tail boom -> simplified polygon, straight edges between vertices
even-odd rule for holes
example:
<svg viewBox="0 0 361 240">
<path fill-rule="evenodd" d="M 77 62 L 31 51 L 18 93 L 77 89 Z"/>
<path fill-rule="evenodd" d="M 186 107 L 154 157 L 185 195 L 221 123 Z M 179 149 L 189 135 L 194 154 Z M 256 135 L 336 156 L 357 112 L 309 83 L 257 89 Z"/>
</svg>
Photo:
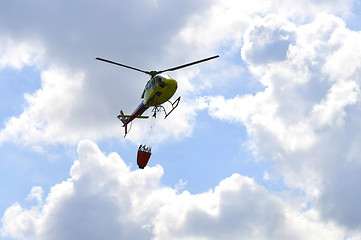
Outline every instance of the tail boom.
<svg viewBox="0 0 361 240">
<path fill-rule="evenodd" d="M 126 137 L 127 133 L 129 132 L 127 127 L 129 123 L 135 119 L 136 118 L 146 119 L 150 117 L 148 116 L 144 116 L 140 115 L 142 114 L 149 108 L 142 102 L 137 108 L 131 115 L 125 115 L 123 111 L 121 109 L 120 114 L 119 116 L 118 114 L 118 118 L 123 124 L 124 129 L 125 127 L 125 133 L 124 137 Z"/>
</svg>

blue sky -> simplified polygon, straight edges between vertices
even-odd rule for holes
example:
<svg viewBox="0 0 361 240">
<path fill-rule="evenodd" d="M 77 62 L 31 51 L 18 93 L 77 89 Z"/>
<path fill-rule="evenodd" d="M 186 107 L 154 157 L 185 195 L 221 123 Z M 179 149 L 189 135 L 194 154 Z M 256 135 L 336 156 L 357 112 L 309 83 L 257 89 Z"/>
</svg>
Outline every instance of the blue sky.
<svg viewBox="0 0 361 240">
<path fill-rule="evenodd" d="M 361 214 L 359 181 L 360 159 L 361 47 L 360 2 L 354 0 L 312 1 L 235 1 L 159 1 L 104 1 L 100 4 L 80 1 L 26 2 L 1 1 L 0 6 L 0 189 L 1 239 L 99 239 L 206 239 L 360 239 Z M 221 58 L 170 73 L 178 82 L 179 88 L 174 97 L 183 96 L 179 106 L 167 119 L 157 118 L 152 141 L 153 154 L 145 170 L 137 170 L 136 155 L 149 122 L 135 119 L 132 130 L 124 140 L 121 124 L 116 117 L 121 108 L 129 114 L 139 104 L 141 92 L 149 76 L 97 61 L 94 57 L 103 57 L 146 70 L 160 70 L 207 57 L 219 54 Z"/>
</svg>

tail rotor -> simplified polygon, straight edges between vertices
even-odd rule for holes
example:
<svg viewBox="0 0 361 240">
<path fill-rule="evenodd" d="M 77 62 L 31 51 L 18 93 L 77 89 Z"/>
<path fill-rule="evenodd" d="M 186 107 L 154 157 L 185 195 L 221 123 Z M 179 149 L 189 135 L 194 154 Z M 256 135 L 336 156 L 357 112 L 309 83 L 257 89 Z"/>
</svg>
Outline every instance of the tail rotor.
<svg viewBox="0 0 361 240">
<path fill-rule="evenodd" d="M 124 115 L 124 113 L 121 109 L 120 111 L 120 115 L 118 115 L 118 119 L 123 123 L 125 129 L 125 133 L 124 138 L 125 138 L 128 132 L 128 126 L 127 119 Z"/>
</svg>

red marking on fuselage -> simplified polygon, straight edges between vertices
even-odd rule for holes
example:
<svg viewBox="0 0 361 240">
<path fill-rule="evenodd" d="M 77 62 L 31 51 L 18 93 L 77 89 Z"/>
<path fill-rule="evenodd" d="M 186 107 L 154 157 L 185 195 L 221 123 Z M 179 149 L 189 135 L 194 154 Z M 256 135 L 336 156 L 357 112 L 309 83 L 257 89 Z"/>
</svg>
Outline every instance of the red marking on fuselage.
<svg viewBox="0 0 361 240">
<path fill-rule="evenodd" d="M 124 127 L 132 121 L 139 116 L 141 116 L 149 107 L 145 105 L 143 101 L 139 104 L 139 105 L 134 111 L 129 118 L 127 118 L 125 122 L 122 123 L 124 124 L 123 127 Z"/>
</svg>

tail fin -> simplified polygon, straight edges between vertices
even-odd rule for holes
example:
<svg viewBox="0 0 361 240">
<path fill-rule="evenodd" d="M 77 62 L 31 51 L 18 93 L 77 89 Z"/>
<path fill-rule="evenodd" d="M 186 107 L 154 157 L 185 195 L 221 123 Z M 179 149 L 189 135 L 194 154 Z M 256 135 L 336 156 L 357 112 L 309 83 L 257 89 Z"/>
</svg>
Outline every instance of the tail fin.
<svg viewBox="0 0 361 240">
<path fill-rule="evenodd" d="M 130 127 L 128 130 L 128 124 L 132 122 L 135 118 L 139 118 L 146 119 L 150 116 L 141 116 L 141 115 L 148 107 L 144 106 L 143 101 L 134 112 L 130 115 L 124 115 L 123 111 L 121 109 L 120 114 L 119 116 L 118 114 L 118 118 L 123 124 L 124 129 L 125 127 L 125 133 L 124 138 L 130 130 Z"/>
<path fill-rule="evenodd" d="M 125 133 L 124 137 L 126 137 L 126 136 L 128 132 L 128 127 L 127 129 L 128 124 L 127 123 L 127 119 L 128 118 L 124 117 L 124 114 L 122 110 L 120 112 L 121 115 L 118 116 L 118 119 L 124 124 L 125 132 Z"/>
<path fill-rule="evenodd" d="M 120 114 L 118 117 L 120 121 L 124 124 L 126 124 L 127 120 L 125 116 L 124 118 L 124 114 L 122 110 L 121 109 Z"/>
</svg>

